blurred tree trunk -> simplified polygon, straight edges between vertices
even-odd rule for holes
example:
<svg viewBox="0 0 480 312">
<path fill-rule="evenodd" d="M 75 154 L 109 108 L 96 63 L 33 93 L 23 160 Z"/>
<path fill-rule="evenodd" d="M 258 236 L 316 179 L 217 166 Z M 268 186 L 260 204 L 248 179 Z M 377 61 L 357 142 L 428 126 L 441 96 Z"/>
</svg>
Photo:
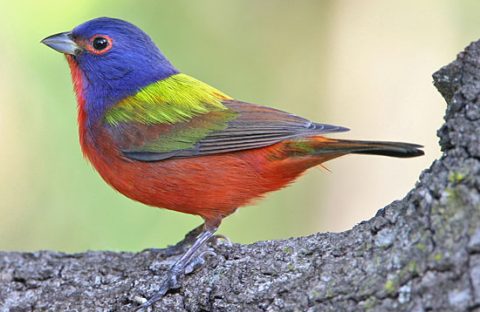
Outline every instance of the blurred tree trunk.
<svg viewBox="0 0 480 312">
<path fill-rule="evenodd" d="M 259 242 L 251 245 L 218 246 L 218 257 L 210 259 L 204 268 L 186 278 L 182 288 L 166 297 L 156 305 L 155 311 L 357 311 L 361 310 L 384 311 L 480 311 L 480 41 L 472 44 L 452 63 L 434 74 L 434 84 L 448 103 L 444 126 L 438 132 L 443 155 L 422 173 L 416 186 L 404 199 L 379 210 L 375 217 L 356 226 L 351 230 L 339 234 L 325 233 L 282 241 Z M 0 311 L 131 311 L 137 304 L 138 298 L 151 296 L 174 259 L 160 250 L 135 253 L 89 252 L 73 255 L 48 251 L 32 253 L 0 252 Z"/>
</svg>

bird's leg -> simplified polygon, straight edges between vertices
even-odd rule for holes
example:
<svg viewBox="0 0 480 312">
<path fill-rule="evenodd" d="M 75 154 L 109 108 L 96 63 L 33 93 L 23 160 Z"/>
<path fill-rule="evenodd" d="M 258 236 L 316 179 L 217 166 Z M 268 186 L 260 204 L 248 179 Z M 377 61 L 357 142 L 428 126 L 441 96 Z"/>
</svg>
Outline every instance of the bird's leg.
<svg viewBox="0 0 480 312">
<path fill-rule="evenodd" d="M 179 254 L 184 253 L 187 249 L 188 247 L 192 246 L 195 242 L 197 237 L 204 229 L 205 225 L 201 224 L 193 229 L 185 235 L 185 237 L 180 241 L 174 245 L 168 247 L 162 250 L 162 253 L 166 255 L 166 256 L 170 256 Z"/>
<path fill-rule="evenodd" d="M 206 256 L 202 253 L 199 257 L 203 259 L 197 261 L 194 257 L 197 252 L 207 241 L 213 237 L 221 221 L 210 222 L 212 221 L 206 221 L 201 232 L 197 237 L 193 244 L 173 265 L 167 273 L 167 277 L 156 294 L 136 309 L 139 310 L 150 306 L 159 300 L 171 289 L 176 289 L 180 287 L 180 280 L 185 274 L 186 270 L 190 271 L 192 269 L 188 266 L 192 262 L 193 269 L 197 268 L 199 263 L 204 263 L 203 257 Z"/>
<path fill-rule="evenodd" d="M 171 256 L 180 254 L 185 252 L 189 247 L 193 245 L 198 235 L 204 230 L 205 224 L 201 224 L 193 229 L 185 235 L 183 239 L 174 245 L 169 246 L 165 247 L 167 248 L 161 249 L 150 248 L 146 250 L 153 251 L 160 251 L 163 255 L 167 256 Z M 232 244 L 228 237 L 221 234 L 214 234 L 210 240 L 210 241 L 214 246 L 218 245 L 220 241 L 223 241 L 226 246 L 231 246 Z"/>
</svg>

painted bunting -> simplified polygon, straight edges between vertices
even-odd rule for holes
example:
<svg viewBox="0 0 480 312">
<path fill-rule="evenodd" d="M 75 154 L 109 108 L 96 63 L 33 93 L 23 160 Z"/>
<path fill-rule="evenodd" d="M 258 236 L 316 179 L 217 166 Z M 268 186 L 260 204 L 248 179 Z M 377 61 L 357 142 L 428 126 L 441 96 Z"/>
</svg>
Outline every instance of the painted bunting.
<svg viewBox="0 0 480 312">
<path fill-rule="evenodd" d="M 409 143 L 343 140 L 324 137 L 328 133 L 347 131 L 344 127 L 318 123 L 275 109 L 237 100 L 207 84 L 177 70 L 161 52 L 146 33 L 126 21 L 110 18 L 98 18 L 85 22 L 70 31 L 47 37 L 41 42 L 65 55 L 70 68 L 78 105 L 78 118 L 80 142 L 83 153 L 107 183 L 124 195 L 145 204 L 200 216 L 204 219 L 204 224 L 195 229 L 177 247 L 186 251 L 171 268 L 157 294 L 140 307 L 148 307 L 170 290 L 180 286 L 180 279 L 188 267 L 201 262 L 201 247 L 213 236 L 222 220 L 237 209 L 268 193 L 286 186 L 308 169 L 345 154 L 371 154 L 398 157 L 412 157 L 422 155 L 421 146 Z"/>
</svg>

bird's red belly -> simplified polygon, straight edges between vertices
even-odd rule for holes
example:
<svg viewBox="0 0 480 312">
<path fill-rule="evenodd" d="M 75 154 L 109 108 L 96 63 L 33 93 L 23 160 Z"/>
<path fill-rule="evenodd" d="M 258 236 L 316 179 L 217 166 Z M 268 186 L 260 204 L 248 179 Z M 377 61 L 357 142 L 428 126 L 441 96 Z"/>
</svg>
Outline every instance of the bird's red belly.
<svg viewBox="0 0 480 312">
<path fill-rule="evenodd" d="M 274 146 L 268 148 L 225 154 L 188 158 L 167 160 L 156 162 L 142 162 L 129 160 L 121 156 L 118 151 L 107 146 L 94 149 L 85 145 L 84 152 L 100 174 L 107 182 L 120 192 L 130 198 L 149 205 L 201 216 L 206 219 L 222 218 L 234 212 L 237 208 L 245 205 L 269 191 L 277 190 L 293 180 L 306 169 L 314 164 L 312 160 L 308 161 L 304 160 L 300 163 L 291 159 L 279 160 L 271 156 L 278 152 L 278 147 Z M 314 163 L 320 163 L 317 158 Z"/>
</svg>

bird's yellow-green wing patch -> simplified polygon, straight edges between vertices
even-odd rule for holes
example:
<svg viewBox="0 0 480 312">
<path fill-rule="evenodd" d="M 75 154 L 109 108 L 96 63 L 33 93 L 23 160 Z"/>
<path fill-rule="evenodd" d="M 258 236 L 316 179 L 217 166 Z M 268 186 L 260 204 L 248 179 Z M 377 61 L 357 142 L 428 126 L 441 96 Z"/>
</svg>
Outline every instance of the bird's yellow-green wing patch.
<svg viewBox="0 0 480 312">
<path fill-rule="evenodd" d="M 177 74 L 165 79 L 154 83 L 144 88 L 134 95 L 126 98 L 110 108 L 105 115 L 105 122 L 109 125 L 116 125 L 129 122 L 136 122 L 144 124 L 172 124 L 189 120 L 194 116 L 207 113 L 211 111 L 220 111 L 228 109 L 222 103 L 223 100 L 231 99 L 230 97 L 218 90 L 196 79 L 185 74 Z"/>
</svg>

